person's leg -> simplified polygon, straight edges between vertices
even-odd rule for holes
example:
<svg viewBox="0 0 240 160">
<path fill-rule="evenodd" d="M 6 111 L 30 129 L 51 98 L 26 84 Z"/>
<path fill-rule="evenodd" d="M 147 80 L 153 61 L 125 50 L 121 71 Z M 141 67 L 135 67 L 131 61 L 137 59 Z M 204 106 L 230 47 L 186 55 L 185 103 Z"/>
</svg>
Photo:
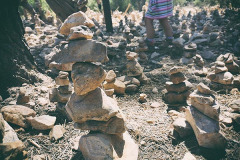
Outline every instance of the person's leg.
<svg viewBox="0 0 240 160">
<path fill-rule="evenodd" d="M 171 26 L 168 20 L 168 18 L 162 18 L 164 19 L 160 19 L 159 21 L 162 26 L 164 30 L 165 35 L 167 39 L 169 38 L 173 38 L 173 31 Z"/>
<path fill-rule="evenodd" d="M 154 39 L 155 33 L 154 27 L 153 24 L 153 19 L 150 19 L 145 17 L 145 23 L 147 35 L 147 39 Z"/>
</svg>

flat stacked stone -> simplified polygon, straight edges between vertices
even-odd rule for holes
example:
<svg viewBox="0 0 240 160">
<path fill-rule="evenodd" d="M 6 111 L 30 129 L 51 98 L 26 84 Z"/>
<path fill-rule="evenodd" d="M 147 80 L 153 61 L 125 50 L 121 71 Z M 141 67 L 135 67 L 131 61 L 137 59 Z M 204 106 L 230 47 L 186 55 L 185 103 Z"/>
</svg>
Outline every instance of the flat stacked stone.
<svg viewBox="0 0 240 160">
<path fill-rule="evenodd" d="M 233 73 L 228 72 L 228 68 L 226 67 L 224 62 L 218 61 L 215 62 L 215 68 L 214 66 L 215 72 L 213 73 L 208 74 L 207 78 L 211 80 L 212 83 L 210 85 L 211 88 L 219 89 L 224 88 L 226 87 L 230 89 L 233 88 L 233 82 L 234 78 L 232 74 Z"/>
<path fill-rule="evenodd" d="M 223 149 L 226 145 L 226 140 L 222 134 L 220 132 L 219 123 L 220 107 L 215 98 L 213 94 L 213 90 L 212 92 L 209 87 L 208 87 L 202 83 L 201 83 L 197 85 L 197 90 L 190 94 L 191 104 L 191 106 L 188 106 L 186 110 L 186 118 L 192 127 L 196 136 L 198 142 L 200 146 L 208 148 L 221 149 Z"/>
<path fill-rule="evenodd" d="M 145 39 L 140 39 L 139 41 L 139 45 L 136 49 L 135 51 L 138 53 L 140 52 L 144 52 L 148 51 L 148 48 L 144 40 Z"/>
<path fill-rule="evenodd" d="M 143 69 L 140 64 L 139 64 L 137 59 L 138 55 L 137 53 L 128 51 L 126 52 L 127 62 L 126 66 L 127 70 L 127 76 L 131 77 L 135 77 L 136 78 L 143 84 L 148 83 L 148 79 L 143 72 Z"/>
<path fill-rule="evenodd" d="M 184 52 L 183 53 L 184 57 L 182 57 L 186 60 L 185 61 L 190 63 L 193 62 L 193 58 L 196 54 L 197 49 L 197 45 L 195 43 L 191 43 L 184 46 Z"/>
<path fill-rule="evenodd" d="M 217 62 L 218 61 L 224 62 L 226 67 L 227 67 L 228 71 L 232 73 L 233 74 L 238 74 L 240 72 L 240 68 L 239 64 L 236 63 L 236 58 L 237 60 L 236 56 L 235 58 L 233 53 L 226 53 L 225 55 L 221 55 L 217 58 Z"/>
<path fill-rule="evenodd" d="M 137 159 L 138 152 L 138 148 L 127 132 L 125 125 L 125 118 L 118 106 L 116 101 L 112 98 L 107 96 L 103 89 L 100 88 L 104 79 L 106 83 L 104 87 L 106 91 L 113 86 L 114 92 L 116 91 L 123 92 L 121 84 L 126 85 L 121 81 L 117 80 L 114 71 L 109 71 L 107 75 L 106 71 L 102 67 L 100 63 L 108 61 L 106 46 L 104 44 L 91 40 L 91 37 L 85 37 L 89 40 L 82 40 L 82 34 L 75 34 L 74 41 L 70 38 L 67 39 L 70 40 L 63 50 L 58 50 L 51 60 L 62 64 L 69 63 L 73 63 L 71 76 L 73 83 L 74 91 L 71 95 L 65 107 L 68 114 L 75 123 L 74 125 L 77 129 L 94 131 L 94 135 L 91 131 L 88 135 L 80 137 L 80 143 L 79 145 L 85 159 L 109 159 L 109 157 L 112 159 Z M 77 22 L 75 26 L 72 22 L 75 16 L 80 20 L 84 19 L 89 22 L 85 14 L 79 12 L 69 16 L 62 26 L 60 32 L 66 36 L 71 37 L 74 32 L 79 30 L 79 28 L 72 28 L 79 25 Z M 121 144 L 125 144 L 124 146 L 117 149 L 113 146 Z M 80 25 L 84 25 L 90 27 L 88 22 L 87 24 L 81 23 Z M 88 35 L 88 30 L 86 29 L 84 35 Z M 134 157 L 130 155 L 134 153 Z M 130 144 L 132 145 L 125 145 Z"/>
<path fill-rule="evenodd" d="M 204 61 L 201 55 L 197 54 L 197 55 L 193 57 L 194 63 L 194 73 L 196 76 L 200 76 L 205 77 L 208 73 L 207 67 L 206 69 L 204 66 Z"/>
<path fill-rule="evenodd" d="M 118 80 L 116 77 L 115 71 L 111 70 L 107 73 L 105 80 L 103 84 L 104 90 L 105 88 L 105 92 L 108 96 L 112 96 L 115 92 L 115 94 L 125 94 L 126 86 L 123 82 Z"/>
<path fill-rule="evenodd" d="M 182 67 L 178 67 L 176 66 L 170 69 L 170 81 L 172 82 L 166 82 L 166 86 L 167 94 L 166 92 L 163 96 L 163 99 L 169 104 L 181 104 L 186 103 L 186 101 L 190 93 L 190 89 L 192 88 L 192 84 L 188 81 L 187 81 L 185 76 L 184 76 L 182 72 L 185 69 Z"/>
</svg>

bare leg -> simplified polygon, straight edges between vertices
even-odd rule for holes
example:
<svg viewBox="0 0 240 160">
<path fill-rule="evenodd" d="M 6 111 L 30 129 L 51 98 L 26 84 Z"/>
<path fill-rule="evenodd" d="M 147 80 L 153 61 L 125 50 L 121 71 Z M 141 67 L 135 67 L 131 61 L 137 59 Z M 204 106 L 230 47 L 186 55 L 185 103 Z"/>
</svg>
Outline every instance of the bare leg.
<svg viewBox="0 0 240 160">
<path fill-rule="evenodd" d="M 167 37 L 173 37 L 173 33 L 172 28 L 168 20 L 168 18 L 162 18 L 164 19 L 160 19 L 159 21 L 162 26 L 164 30 L 166 38 Z"/>
<path fill-rule="evenodd" d="M 145 23 L 146 27 L 147 37 L 149 39 L 154 39 L 155 33 L 154 27 L 153 24 L 153 20 L 145 17 Z"/>
</svg>

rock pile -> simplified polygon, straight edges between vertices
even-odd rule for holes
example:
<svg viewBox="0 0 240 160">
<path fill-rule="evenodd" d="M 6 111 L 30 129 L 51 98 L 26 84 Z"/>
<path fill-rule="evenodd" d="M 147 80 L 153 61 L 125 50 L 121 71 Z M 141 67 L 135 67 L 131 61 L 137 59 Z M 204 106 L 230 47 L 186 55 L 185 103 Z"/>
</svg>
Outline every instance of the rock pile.
<svg viewBox="0 0 240 160">
<path fill-rule="evenodd" d="M 127 71 L 127 76 L 131 77 L 135 77 L 137 79 L 143 84 L 149 83 L 148 82 L 149 80 L 143 72 L 143 68 L 141 66 L 138 62 L 138 59 L 137 61 L 138 54 L 134 52 L 127 51 L 126 53 L 127 61 L 126 67 Z"/>
<path fill-rule="evenodd" d="M 91 131 L 88 135 L 82 136 L 80 139 L 79 145 L 85 159 L 137 159 L 138 155 L 138 147 L 127 132 L 125 126 L 124 117 L 115 100 L 107 96 L 105 92 L 100 87 L 104 79 L 109 84 L 113 85 L 114 91 L 121 93 L 125 93 L 125 84 L 117 79 L 115 73 L 112 71 L 107 72 L 101 67 L 101 62 L 105 62 L 108 61 L 106 46 L 103 44 L 90 39 L 86 40 L 82 40 L 77 37 L 81 34 L 76 34 L 74 41 L 70 41 L 65 46 L 65 50 L 59 51 L 55 53 L 51 60 L 62 64 L 73 63 L 71 77 L 73 82 L 74 92 L 70 97 L 65 107 L 69 115 L 75 123 L 74 127 L 78 129 Z M 71 29 L 79 25 L 84 25 L 89 27 L 93 26 L 91 22 L 84 13 L 80 12 L 71 15 L 67 18 L 60 29 L 60 33 L 61 33 L 69 37 Z M 66 72 L 60 72 L 60 74 L 56 79 L 56 84 L 68 85 Z M 65 94 L 69 95 L 70 91 Z M 85 33 L 86 36 L 89 33 Z"/>
<path fill-rule="evenodd" d="M 233 88 L 233 82 L 234 78 L 232 74 L 229 71 L 228 73 L 228 69 L 225 65 L 225 63 L 218 61 L 215 62 L 215 68 L 214 66 L 215 73 L 212 73 L 208 74 L 207 78 L 211 80 L 211 82 L 210 87 L 216 90 L 223 89 L 229 89 Z"/>
<path fill-rule="evenodd" d="M 197 76 L 201 76 L 205 77 L 208 73 L 207 67 L 206 69 L 204 66 L 204 61 L 201 55 L 197 54 L 194 58 L 193 56 L 194 64 L 195 64 L 194 67 L 194 74 Z"/>
<path fill-rule="evenodd" d="M 166 82 L 166 86 L 167 94 L 166 92 L 163 96 L 163 99 L 169 104 L 181 104 L 186 103 L 186 101 L 188 97 L 190 94 L 190 89 L 192 88 L 192 84 L 188 81 L 187 82 L 186 78 L 182 72 L 185 69 L 182 67 L 178 67 L 176 66 L 170 69 L 170 81 L 172 82 Z"/>
<path fill-rule="evenodd" d="M 189 122 L 193 129 L 199 145 L 203 147 L 210 148 L 219 149 L 223 149 L 226 145 L 226 140 L 224 136 L 220 133 L 219 122 L 220 107 L 213 94 L 209 87 L 208 87 L 202 83 L 201 83 L 197 86 L 197 90 L 190 94 L 191 104 L 191 106 L 188 106 L 186 110 L 186 118 L 188 122 Z"/>
<path fill-rule="evenodd" d="M 145 42 L 143 38 L 139 40 L 139 45 L 136 49 L 135 51 L 138 53 L 140 52 L 144 52 L 148 51 L 148 47 L 147 47 Z"/>
<path fill-rule="evenodd" d="M 60 71 L 58 76 L 55 79 L 55 81 L 58 86 L 57 88 L 53 88 L 49 93 L 49 98 L 51 102 L 57 102 L 57 106 L 56 109 L 66 117 L 70 120 L 70 118 L 67 113 L 65 109 L 65 106 L 72 93 L 72 87 L 69 80 L 68 75 L 69 75 L 68 72 L 66 72 Z"/>
<path fill-rule="evenodd" d="M 191 43 L 184 46 L 184 50 L 183 55 L 184 55 L 183 59 L 182 57 L 180 61 L 184 64 L 188 64 L 193 62 L 193 58 L 196 54 L 197 49 L 197 45 L 195 43 Z"/>
<path fill-rule="evenodd" d="M 228 53 L 224 55 L 220 55 L 217 59 L 217 61 L 219 61 L 224 62 L 226 67 L 227 67 L 228 71 L 232 73 L 233 74 L 238 74 L 240 71 L 240 66 L 239 68 L 240 62 L 237 58 L 238 57 L 233 56 L 235 55 L 231 53 Z"/>
</svg>

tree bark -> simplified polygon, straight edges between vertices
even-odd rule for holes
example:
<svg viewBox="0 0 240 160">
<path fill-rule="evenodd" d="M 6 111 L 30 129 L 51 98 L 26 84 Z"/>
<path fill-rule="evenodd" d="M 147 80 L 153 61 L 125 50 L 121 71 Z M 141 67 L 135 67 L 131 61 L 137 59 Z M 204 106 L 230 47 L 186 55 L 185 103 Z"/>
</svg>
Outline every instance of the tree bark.
<svg viewBox="0 0 240 160">
<path fill-rule="evenodd" d="M 46 1 L 50 7 L 55 13 L 59 19 L 63 22 L 68 16 L 74 13 L 79 11 L 79 10 L 76 3 L 74 1 L 70 0 L 46 0 Z"/>
<path fill-rule="evenodd" d="M 104 16 L 106 25 L 106 28 L 107 32 L 113 32 L 112 20 L 111 13 L 110 5 L 109 0 L 102 0 L 104 12 Z"/>
<path fill-rule="evenodd" d="M 12 0 L 10 1 L 4 1 L 0 6 L 0 21 L 2 25 L 0 25 L 0 83 L 0 95 L 6 98 L 6 88 L 13 86 L 20 85 L 23 83 L 32 83 L 37 80 L 36 76 L 34 74 L 30 74 L 30 71 L 37 69 L 35 65 L 34 60 L 28 48 L 23 36 L 24 32 L 23 24 L 18 11 L 18 7 L 20 3 L 20 0 Z"/>
</svg>

